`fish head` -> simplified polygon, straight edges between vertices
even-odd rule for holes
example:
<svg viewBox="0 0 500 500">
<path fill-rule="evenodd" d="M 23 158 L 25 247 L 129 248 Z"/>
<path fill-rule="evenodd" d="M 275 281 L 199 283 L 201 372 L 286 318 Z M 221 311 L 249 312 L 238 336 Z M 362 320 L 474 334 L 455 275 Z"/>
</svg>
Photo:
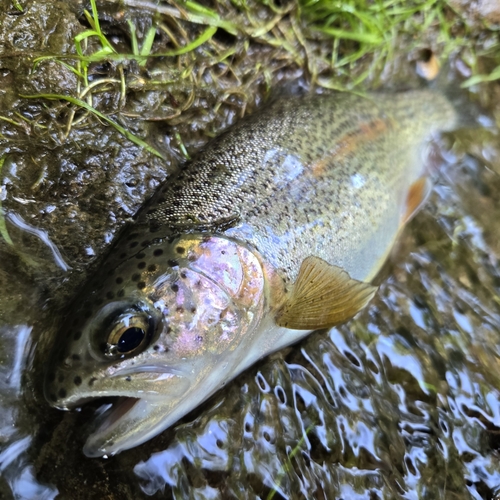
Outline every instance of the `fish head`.
<svg viewBox="0 0 500 500">
<path fill-rule="evenodd" d="M 87 402 L 102 398 L 105 403 L 84 448 L 87 456 L 111 455 L 144 442 L 171 425 L 224 384 L 231 371 L 227 364 L 239 362 L 234 355 L 248 331 L 252 330 L 262 314 L 264 299 L 264 280 L 262 268 L 257 257 L 251 250 L 236 242 L 222 237 L 201 235 L 186 235 L 148 245 L 116 264 L 106 265 L 93 278 L 77 303 L 73 306 L 60 333 L 59 346 L 47 371 L 44 394 L 53 407 L 65 410 L 76 408 Z"/>
</svg>

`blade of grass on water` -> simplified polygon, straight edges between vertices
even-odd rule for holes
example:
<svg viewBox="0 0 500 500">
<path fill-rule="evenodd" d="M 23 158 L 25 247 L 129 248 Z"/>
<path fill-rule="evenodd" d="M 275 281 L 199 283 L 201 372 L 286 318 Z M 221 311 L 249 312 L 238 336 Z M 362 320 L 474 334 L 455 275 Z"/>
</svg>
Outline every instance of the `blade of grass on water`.
<svg viewBox="0 0 500 500">
<path fill-rule="evenodd" d="M 163 155 L 158 151 L 147 143 L 130 132 L 110 118 L 100 112 L 82 100 L 69 96 L 58 94 L 39 94 L 37 95 L 20 95 L 20 97 L 26 98 L 37 99 L 42 98 L 52 100 L 64 100 L 82 108 L 92 113 L 108 123 L 129 140 L 160 158 L 164 159 Z"/>
</svg>

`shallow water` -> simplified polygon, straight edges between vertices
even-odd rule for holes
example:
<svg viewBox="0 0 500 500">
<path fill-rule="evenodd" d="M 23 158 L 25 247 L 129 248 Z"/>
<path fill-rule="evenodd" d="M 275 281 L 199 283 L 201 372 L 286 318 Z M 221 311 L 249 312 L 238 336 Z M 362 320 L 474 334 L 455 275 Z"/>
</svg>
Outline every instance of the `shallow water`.
<svg viewBox="0 0 500 500">
<path fill-rule="evenodd" d="M 303 342 L 259 362 L 173 427 L 148 443 L 108 459 L 86 459 L 81 452 L 87 424 L 96 409 L 64 414 L 48 407 L 40 393 L 40 381 L 60 313 L 126 219 L 131 216 L 165 176 L 172 172 L 180 148 L 174 142 L 163 145 L 170 155 L 166 162 L 154 159 L 107 128 L 74 130 L 67 140 L 55 144 L 1 124 L 1 156 L 8 156 L 1 173 L 1 199 L 13 245 L 0 240 L 0 498 L 151 498 L 326 498 L 362 499 L 403 498 L 494 498 L 500 494 L 500 312 L 498 260 L 500 256 L 500 136 L 496 128 L 448 137 L 443 146 L 444 161 L 441 176 L 427 205 L 409 224 L 379 277 L 380 289 L 372 304 L 354 320 L 339 328 L 315 333 Z M 74 28 L 74 16 L 62 5 L 38 2 L 47 19 L 43 28 L 62 38 L 60 22 L 52 21 L 64 14 L 68 33 Z M 1 111 L 12 108 L 36 115 L 37 109 L 11 97 L 9 89 L 0 94 Z M 28 70 L 18 59 L 1 60 L 9 78 Z M 156 137 L 174 137 L 173 132 L 149 124 L 144 130 Z M 70 73 L 58 74 L 57 85 L 72 87 Z M 222 120 L 231 121 L 235 116 L 228 111 Z M 57 70 L 49 65 L 48 82 Z M 200 145 L 196 132 L 190 146 Z"/>
<path fill-rule="evenodd" d="M 500 357 L 500 321 L 498 260 L 500 245 L 498 234 L 500 173 L 499 164 L 460 153 L 460 145 L 454 146 L 428 204 L 407 227 L 380 278 L 380 291 L 366 311 L 342 327 L 313 334 L 303 342 L 258 363 L 174 427 L 148 443 L 109 459 L 85 459 L 81 453 L 86 421 L 93 415 L 91 409 L 69 415 L 49 409 L 36 393 L 36 384 L 29 380 L 22 391 L 22 368 L 31 367 L 33 356 L 30 343 L 32 329 L 51 328 L 50 313 L 39 309 L 40 294 L 23 295 L 21 281 L 10 296 L 12 321 L 4 314 L 0 387 L 2 414 L 0 465 L 4 496 L 10 490 L 15 498 L 54 498 L 58 490 L 63 498 L 134 498 L 152 496 L 167 498 L 491 498 L 500 493 L 499 433 L 500 427 L 499 361 Z M 498 136 L 491 134 L 483 140 L 482 152 L 500 148 Z M 5 276 L 12 262 L 4 258 L 1 276 Z M 12 293 L 12 281 L 4 281 L 3 291 Z"/>
<path fill-rule="evenodd" d="M 484 197 L 484 184 L 494 193 L 499 184 L 498 175 L 467 157 L 455 164 L 448 165 L 428 207 L 408 227 L 387 271 L 379 293 L 368 309 L 354 321 L 338 329 L 313 334 L 306 341 L 261 363 L 233 382 L 224 395 L 216 395 L 195 420 L 177 427 L 165 450 L 156 452 L 133 468 L 147 494 L 171 489 L 174 498 L 254 498 L 378 498 L 494 498 L 500 490 L 500 465 L 497 460 L 500 407 L 497 372 L 499 340 L 497 249 L 487 244 L 485 234 L 494 234 L 499 202 Z M 479 223 L 485 204 L 489 204 L 490 226 Z M 465 208 L 461 192 L 471 201 L 472 210 Z"/>
</svg>

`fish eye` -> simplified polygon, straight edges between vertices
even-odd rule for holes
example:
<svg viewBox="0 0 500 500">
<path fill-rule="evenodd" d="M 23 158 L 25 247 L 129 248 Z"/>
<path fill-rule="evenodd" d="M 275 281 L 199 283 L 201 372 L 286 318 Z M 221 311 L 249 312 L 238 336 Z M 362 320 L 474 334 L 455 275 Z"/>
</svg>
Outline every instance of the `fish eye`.
<svg viewBox="0 0 500 500">
<path fill-rule="evenodd" d="M 123 355 L 130 354 L 144 347 L 145 343 L 149 338 L 152 330 L 150 318 L 143 315 L 131 314 L 127 314 L 119 317 L 116 321 L 108 336 L 107 343 L 105 350 L 105 355 L 110 356 Z"/>
</svg>

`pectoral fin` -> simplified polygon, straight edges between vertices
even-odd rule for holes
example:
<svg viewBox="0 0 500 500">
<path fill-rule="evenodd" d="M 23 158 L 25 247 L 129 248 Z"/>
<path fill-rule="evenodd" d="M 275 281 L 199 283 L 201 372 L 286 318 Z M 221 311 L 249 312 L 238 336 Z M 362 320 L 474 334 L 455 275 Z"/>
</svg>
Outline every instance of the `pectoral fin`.
<svg viewBox="0 0 500 500">
<path fill-rule="evenodd" d="M 349 274 L 340 268 L 329 264 L 325 261 L 317 257 L 312 256 L 305 259 L 302 264 L 296 281 L 290 297 L 278 313 L 276 323 L 280 326 L 292 329 L 304 330 L 325 328 L 334 326 L 350 319 L 359 311 L 364 308 L 374 295 L 377 289 L 369 284 L 355 280 L 350 278 Z"/>
<path fill-rule="evenodd" d="M 416 180 L 410 187 L 407 196 L 404 213 L 402 217 L 401 223 L 406 224 L 421 207 L 429 195 L 432 189 L 432 184 L 431 179 L 427 176 L 423 176 Z"/>
</svg>

